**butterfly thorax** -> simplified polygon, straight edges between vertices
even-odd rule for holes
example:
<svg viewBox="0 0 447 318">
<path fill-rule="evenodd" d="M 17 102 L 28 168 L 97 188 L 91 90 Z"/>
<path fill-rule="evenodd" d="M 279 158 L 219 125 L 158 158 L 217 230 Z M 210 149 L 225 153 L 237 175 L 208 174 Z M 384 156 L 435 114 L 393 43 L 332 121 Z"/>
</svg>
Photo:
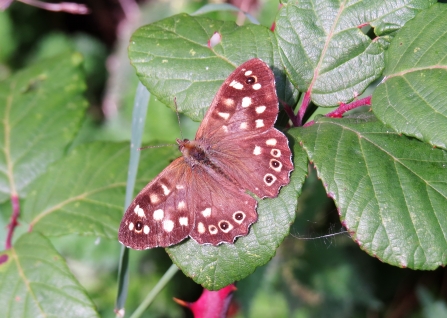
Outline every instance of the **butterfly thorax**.
<svg viewBox="0 0 447 318">
<path fill-rule="evenodd" d="M 186 162 L 192 167 L 198 164 L 201 165 L 205 165 L 214 168 L 212 163 L 209 158 L 205 150 L 196 140 L 192 140 L 186 139 L 183 140 L 177 139 L 177 142 L 179 146 L 179 149 L 182 153 L 184 157 Z"/>
</svg>

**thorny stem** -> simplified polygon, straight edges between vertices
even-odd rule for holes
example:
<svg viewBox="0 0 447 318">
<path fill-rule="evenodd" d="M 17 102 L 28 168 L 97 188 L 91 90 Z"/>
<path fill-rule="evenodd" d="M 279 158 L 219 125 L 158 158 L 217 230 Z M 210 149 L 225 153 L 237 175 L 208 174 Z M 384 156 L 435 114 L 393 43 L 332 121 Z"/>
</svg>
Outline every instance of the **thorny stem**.
<svg viewBox="0 0 447 318">
<path fill-rule="evenodd" d="M 20 207 L 19 198 L 16 194 L 12 194 L 14 195 L 11 195 L 11 199 L 13 212 L 10 219 L 10 222 L 7 227 L 8 231 L 5 244 L 5 248 L 6 250 L 11 248 L 12 246 L 12 239 L 15 227 L 19 224 L 18 221 L 17 222 L 20 212 Z"/>
</svg>

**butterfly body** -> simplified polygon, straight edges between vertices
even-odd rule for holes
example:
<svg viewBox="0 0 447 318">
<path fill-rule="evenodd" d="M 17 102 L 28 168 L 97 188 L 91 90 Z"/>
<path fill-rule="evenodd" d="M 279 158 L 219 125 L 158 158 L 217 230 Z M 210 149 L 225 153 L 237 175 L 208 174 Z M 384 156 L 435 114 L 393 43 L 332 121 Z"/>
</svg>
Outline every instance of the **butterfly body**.
<svg viewBox="0 0 447 318">
<path fill-rule="evenodd" d="M 221 243 L 233 243 L 236 237 L 248 235 L 250 225 L 257 220 L 257 201 L 247 191 L 260 198 L 277 196 L 280 188 L 289 183 L 289 175 L 293 168 L 288 141 L 284 134 L 273 127 L 278 111 L 278 103 L 275 90 L 273 73 L 265 63 L 258 59 L 252 59 L 239 66 L 226 80 L 219 90 L 201 124 L 194 140 L 177 140 L 182 156 L 174 161 L 140 192 L 126 211 L 119 229 L 119 241 L 128 247 L 136 249 L 145 249 L 160 246 L 164 247 L 176 244 L 189 236 L 199 243 L 217 245 Z"/>
</svg>

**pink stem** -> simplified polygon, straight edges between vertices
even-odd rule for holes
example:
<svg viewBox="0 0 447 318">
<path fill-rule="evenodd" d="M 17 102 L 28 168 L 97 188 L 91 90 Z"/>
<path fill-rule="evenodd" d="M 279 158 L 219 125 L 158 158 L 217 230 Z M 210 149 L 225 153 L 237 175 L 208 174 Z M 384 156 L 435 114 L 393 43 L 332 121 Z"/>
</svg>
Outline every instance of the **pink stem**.
<svg viewBox="0 0 447 318">
<path fill-rule="evenodd" d="M 325 115 L 326 117 L 335 118 L 342 118 L 344 113 L 351 110 L 361 106 L 369 105 L 370 107 L 371 103 L 371 96 L 369 96 L 362 99 L 354 101 L 348 104 L 342 103 L 340 103 L 340 106 L 335 110 Z"/>
<path fill-rule="evenodd" d="M 12 246 L 12 239 L 15 227 L 19 224 L 18 221 L 17 222 L 20 212 L 20 208 L 19 197 L 16 195 L 11 195 L 11 199 L 13 212 L 11 218 L 10 217 L 10 222 L 7 227 L 8 231 L 5 244 L 5 249 L 10 249 Z"/>
<path fill-rule="evenodd" d="M 65 2 L 57 3 L 49 3 L 43 2 L 36 0 L 18 0 L 18 1 L 43 9 L 50 11 L 61 12 L 65 12 L 73 14 L 86 14 L 90 13 L 90 11 L 88 7 L 82 4 Z"/>
<path fill-rule="evenodd" d="M 311 96 L 310 91 L 307 91 L 304 96 L 303 101 L 298 112 L 297 118 L 296 121 L 296 126 L 302 126 L 303 119 L 311 100 Z"/>
</svg>

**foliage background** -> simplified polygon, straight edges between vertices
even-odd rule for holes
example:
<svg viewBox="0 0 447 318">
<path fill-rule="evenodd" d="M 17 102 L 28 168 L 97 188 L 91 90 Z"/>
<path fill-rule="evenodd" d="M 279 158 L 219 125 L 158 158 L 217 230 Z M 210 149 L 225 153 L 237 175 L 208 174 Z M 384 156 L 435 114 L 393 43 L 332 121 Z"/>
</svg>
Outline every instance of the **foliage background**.
<svg viewBox="0 0 447 318">
<path fill-rule="evenodd" d="M 342 232 L 336 208 L 327 196 L 315 173 L 311 171 L 299 202 L 297 220 L 291 229 L 292 235 L 283 242 L 273 260 L 239 283 L 235 298 L 237 316 L 262 317 L 355 317 L 376 316 L 399 317 L 429 317 L 447 315 L 447 271 L 442 268 L 429 272 L 402 269 L 385 264 L 367 255 L 347 236 L 341 235 L 312 239 L 324 235 Z M 79 51 L 85 57 L 84 67 L 87 77 L 87 96 L 90 107 L 75 144 L 98 140 L 129 140 L 132 105 L 138 79 L 128 62 L 127 47 L 130 34 L 139 26 L 179 12 L 193 12 L 206 3 L 198 1 L 141 2 L 139 9 L 129 6 L 130 2 L 122 1 L 125 11 L 118 1 L 86 1 L 93 13 L 88 16 L 76 16 L 64 13 L 53 13 L 31 7 L 21 3 L 14 3 L 6 12 L 0 13 L 0 81 L 15 71 L 42 59 L 64 52 Z M 74 235 L 51 239 L 56 248 L 67 260 L 70 268 L 91 297 L 102 317 L 112 317 L 117 288 L 116 281 L 120 244 L 115 240 L 102 240 Z M 127 311 L 132 312 L 172 263 L 163 248 L 142 252 L 131 252 L 131 275 Z M 192 302 L 198 298 L 201 288 L 179 272 L 158 297 L 146 314 L 147 317 L 177 317 L 189 314 L 172 301 L 172 296 Z M 156 140 L 172 143 L 179 135 L 176 114 L 152 98 L 144 136 L 144 143 Z M 278 5 L 276 1 L 251 2 L 250 9 L 263 25 L 269 26 L 274 19 Z M 0 206 L 0 228 L 6 228 L 11 211 L 9 202 Z M 185 137 L 192 137 L 198 124 L 182 117 L 182 130 Z M 236 15 L 226 12 L 207 14 L 214 18 L 234 21 Z"/>
</svg>

